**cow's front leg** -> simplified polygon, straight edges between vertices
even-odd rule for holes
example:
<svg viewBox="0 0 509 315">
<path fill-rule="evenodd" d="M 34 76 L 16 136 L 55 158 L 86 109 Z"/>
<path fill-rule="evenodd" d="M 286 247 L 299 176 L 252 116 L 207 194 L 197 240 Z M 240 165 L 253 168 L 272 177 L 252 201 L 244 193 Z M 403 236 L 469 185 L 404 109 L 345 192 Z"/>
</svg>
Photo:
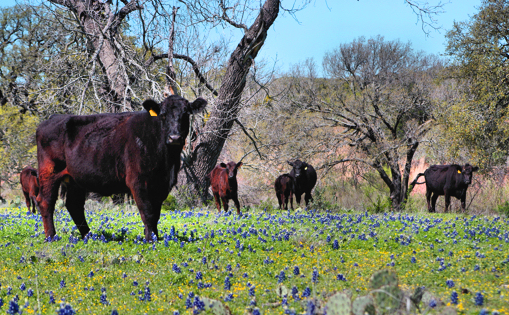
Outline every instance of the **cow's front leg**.
<svg viewBox="0 0 509 315">
<path fill-rule="evenodd" d="M 466 192 L 465 195 L 464 194 L 461 198 L 461 208 L 463 213 L 466 212 Z"/>
<path fill-rule="evenodd" d="M 58 190 L 61 180 L 60 174 L 53 173 L 55 165 L 48 163 L 47 164 L 39 165 L 39 182 L 40 188 L 39 193 L 36 199 L 36 206 L 37 206 L 42 218 L 45 234 L 45 238 L 54 237 L 56 233 L 53 219 L 55 206 L 58 195 Z"/>
<path fill-rule="evenodd" d="M 159 237 L 158 232 L 157 226 L 160 216 L 162 202 L 151 201 L 148 191 L 148 189 L 140 188 L 130 189 L 136 203 L 142 220 L 145 227 L 144 232 L 146 241 L 152 241 L 152 232 L 157 238 Z"/>
<path fill-rule="evenodd" d="M 236 195 L 231 199 L 233 199 L 235 206 L 237 210 L 237 215 L 240 215 L 240 204 L 238 198 L 238 196 Z"/>
<path fill-rule="evenodd" d="M 451 196 L 450 195 L 447 190 L 446 192 L 445 190 L 445 212 L 443 213 L 447 213 L 449 209 Z"/>
<path fill-rule="evenodd" d="M 436 202 L 438 198 L 439 195 L 435 193 L 434 193 L 431 198 L 431 208 L 430 212 L 435 213 L 436 211 Z"/>
</svg>

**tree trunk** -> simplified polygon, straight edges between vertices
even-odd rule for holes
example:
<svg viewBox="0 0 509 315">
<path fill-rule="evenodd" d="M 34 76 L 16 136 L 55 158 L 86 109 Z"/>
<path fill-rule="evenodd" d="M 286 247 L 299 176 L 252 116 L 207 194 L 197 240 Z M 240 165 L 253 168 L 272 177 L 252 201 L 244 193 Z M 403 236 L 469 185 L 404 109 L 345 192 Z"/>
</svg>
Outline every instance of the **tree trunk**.
<svg viewBox="0 0 509 315">
<path fill-rule="evenodd" d="M 205 197 L 207 193 L 208 181 L 208 175 L 215 166 L 234 122 L 241 108 L 240 100 L 246 83 L 246 77 L 252 64 L 264 42 L 268 30 L 278 16 L 280 0 L 266 0 L 260 12 L 252 26 L 248 29 L 228 61 L 227 67 L 218 93 L 218 97 L 215 101 L 216 105 L 211 112 L 210 118 L 194 144 L 192 153 L 185 158 L 179 176 L 178 186 L 183 186 L 187 189 L 191 188 Z"/>
<path fill-rule="evenodd" d="M 115 37 L 118 36 L 117 29 L 123 19 L 131 12 L 141 8 L 135 0 L 130 1 L 119 12 L 111 12 L 110 6 L 110 2 L 101 2 L 98 0 L 83 1 L 79 0 L 50 0 L 50 2 L 61 5 L 66 7 L 76 15 L 79 20 L 80 24 L 90 43 L 91 63 L 97 58 L 107 79 L 103 88 L 100 92 L 105 99 L 112 106 L 110 111 L 115 112 L 132 110 L 131 102 L 128 91 L 128 77 L 123 59 L 115 45 Z"/>
</svg>

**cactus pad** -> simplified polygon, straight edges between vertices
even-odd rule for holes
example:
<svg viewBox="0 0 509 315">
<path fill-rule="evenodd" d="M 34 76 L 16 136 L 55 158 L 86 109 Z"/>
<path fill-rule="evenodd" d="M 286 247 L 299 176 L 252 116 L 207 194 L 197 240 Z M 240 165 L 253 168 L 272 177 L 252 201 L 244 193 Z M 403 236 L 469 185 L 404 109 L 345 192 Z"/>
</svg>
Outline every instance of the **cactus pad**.
<svg viewBox="0 0 509 315">
<path fill-rule="evenodd" d="M 403 292 L 396 286 L 389 285 L 385 285 L 369 293 L 373 296 L 373 297 L 377 307 L 377 314 L 394 314 L 400 306 L 401 301 L 403 297 Z"/>
<path fill-rule="evenodd" d="M 394 271 L 385 269 L 386 270 L 381 270 L 373 274 L 370 280 L 370 288 L 374 290 L 377 289 L 381 288 L 383 286 L 394 286 L 394 287 L 398 286 L 398 280 L 397 275 Z"/>
<path fill-rule="evenodd" d="M 205 304 L 205 308 L 206 310 L 210 310 L 211 313 L 215 315 L 230 315 L 232 314 L 229 308 L 222 303 L 221 301 L 208 298 L 204 297 L 200 297 L 200 298 Z"/>
<path fill-rule="evenodd" d="M 360 296 L 356 298 L 353 302 L 352 307 L 352 311 L 354 315 L 365 315 L 366 313 L 370 315 L 375 315 L 376 313 L 375 305 L 372 297 L 368 295 L 366 296 Z"/>
<path fill-rule="evenodd" d="M 351 304 L 351 302 L 347 295 L 343 293 L 337 293 L 332 296 L 329 299 L 325 305 L 326 309 L 328 315 L 350 315 L 352 309 Z"/>
</svg>

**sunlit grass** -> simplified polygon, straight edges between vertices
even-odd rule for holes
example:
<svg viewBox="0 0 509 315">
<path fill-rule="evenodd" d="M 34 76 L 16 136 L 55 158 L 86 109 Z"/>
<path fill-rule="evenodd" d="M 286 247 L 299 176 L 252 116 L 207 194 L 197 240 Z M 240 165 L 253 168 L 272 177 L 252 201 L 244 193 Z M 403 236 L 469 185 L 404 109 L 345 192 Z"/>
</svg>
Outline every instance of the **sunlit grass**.
<svg viewBox="0 0 509 315">
<path fill-rule="evenodd" d="M 97 209 L 86 213 L 93 234 L 85 241 L 81 240 L 66 210 L 57 211 L 55 219 L 60 241 L 45 242 L 40 216 L 28 214 L 25 209 L 0 209 L 0 298 L 4 301 L 0 311 L 4 313 L 12 300 L 18 295 L 18 304 L 25 314 L 55 314 L 63 303 L 69 303 L 78 314 L 110 314 L 115 309 L 120 314 L 171 314 L 175 311 L 192 315 L 196 296 L 221 300 L 237 315 L 256 306 L 262 314 L 305 313 L 308 299 L 325 300 L 332 292 L 347 289 L 355 296 L 367 294 L 370 276 L 377 270 L 390 267 L 399 274 L 400 287 L 411 292 L 418 286 L 424 286 L 445 304 L 467 314 L 477 314 L 483 309 L 509 315 L 508 222 L 500 218 L 445 215 L 414 216 L 394 213 L 374 216 L 363 213 L 330 213 L 323 211 L 267 212 L 252 210 L 240 217 L 234 215 L 220 216 L 214 211 L 198 209 L 163 213 L 159 222 L 160 238 L 154 245 L 143 240 L 143 226 L 135 208 Z M 283 299 L 277 290 L 281 285 L 288 290 L 287 305 L 282 305 Z M 485 300 L 482 306 L 476 305 L 474 298 L 479 291 Z M 452 291 L 458 292 L 459 304 L 451 304 Z M 302 296 L 307 288 L 311 289 L 311 297 Z M 454 287 L 447 286 L 446 280 L 452 280 Z M 226 289 L 225 280 L 228 276 L 230 286 Z M 29 288 L 35 293 L 28 297 Z"/>
</svg>

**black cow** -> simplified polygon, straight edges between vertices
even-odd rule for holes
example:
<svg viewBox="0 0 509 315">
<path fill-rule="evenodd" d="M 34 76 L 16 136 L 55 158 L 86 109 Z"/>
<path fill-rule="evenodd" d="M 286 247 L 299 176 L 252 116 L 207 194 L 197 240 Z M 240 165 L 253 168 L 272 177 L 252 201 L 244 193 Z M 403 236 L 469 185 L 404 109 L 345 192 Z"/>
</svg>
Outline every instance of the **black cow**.
<svg viewBox="0 0 509 315">
<path fill-rule="evenodd" d="M 279 176 L 276 180 L 274 186 L 278 200 L 279 208 L 287 210 L 288 208 L 288 201 L 290 201 L 292 211 L 293 209 L 293 196 L 295 189 L 294 181 L 293 177 L 286 173 Z"/>
<path fill-rule="evenodd" d="M 464 212 L 465 210 L 466 193 L 468 188 L 472 181 L 473 172 L 478 171 L 478 167 L 474 167 L 467 163 L 463 167 L 455 164 L 451 165 L 432 165 L 423 173 L 419 173 L 413 182 L 409 185 L 413 186 L 417 184 L 423 184 L 416 181 L 420 178 L 418 177 L 424 176 L 426 185 L 426 197 L 429 212 L 435 212 L 436 211 L 435 207 L 438 196 L 445 195 L 445 212 L 447 212 L 450 204 L 450 197 L 453 196 L 461 200 L 461 207 Z"/>
<path fill-rule="evenodd" d="M 141 218 L 145 226 L 145 239 L 150 240 L 153 232 L 158 237 L 157 225 L 160 216 L 161 206 L 171 189 L 176 183 L 180 165 L 180 156 L 190 127 L 189 116 L 203 110 L 208 102 L 200 98 L 191 103 L 179 96 L 172 95 L 160 103 L 150 100 L 143 102 L 144 111 L 130 113 L 102 114 L 84 116 L 66 115 L 55 115 L 38 125 L 36 136 L 40 191 L 36 200 L 42 217 L 46 237 L 53 237 L 55 233 L 53 215 L 59 184 L 63 181 L 67 182 L 66 206 L 73 220 L 83 237 L 90 231 L 84 215 L 84 205 L 87 192 L 95 192 L 105 196 L 121 193 L 131 193 L 138 207 Z"/>
<path fill-rule="evenodd" d="M 39 190 L 39 186 L 37 176 L 37 170 L 27 165 L 20 174 L 20 181 L 22 189 L 25 199 L 28 211 L 32 211 L 34 214 L 36 210 L 36 198 L 38 194 Z"/>
<path fill-rule="evenodd" d="M 288 161 L 288 164 L 293 167 L 289 175 L 294 178 L 295 186 L 295 195 L 297 204 L 300 204 L 302 194 L 305 193 L 305 202 L 307 208 L 309 201 L 313 201 L 312 197 L 311 192 L 315 185 L 317 181 L 317 175 L 315 169 L 310 164 L 301 161 L 297 159 L 293 162 Z"/>
<path fill-rule="evenodd" d="M 237 210 L 237 214 L 240 214 L 240 204 L 238 198 L 238 185 L 236 176 L 238 169 L 244 164 L 241 162 L 236 163 L 231 161 L 226 164 L 225 163 L 221 163 L 214 168 L 209 175 L 211 183 L 211 187 L 215 200 L 216 205 L 219 212 L 221 211 L 221 204 L 220 200 L 222 201 L 224 210 L 226 213 L 228 210 L 228 203 L 231 198 L 234 202 L 235 206 Z"/>
</svg>

